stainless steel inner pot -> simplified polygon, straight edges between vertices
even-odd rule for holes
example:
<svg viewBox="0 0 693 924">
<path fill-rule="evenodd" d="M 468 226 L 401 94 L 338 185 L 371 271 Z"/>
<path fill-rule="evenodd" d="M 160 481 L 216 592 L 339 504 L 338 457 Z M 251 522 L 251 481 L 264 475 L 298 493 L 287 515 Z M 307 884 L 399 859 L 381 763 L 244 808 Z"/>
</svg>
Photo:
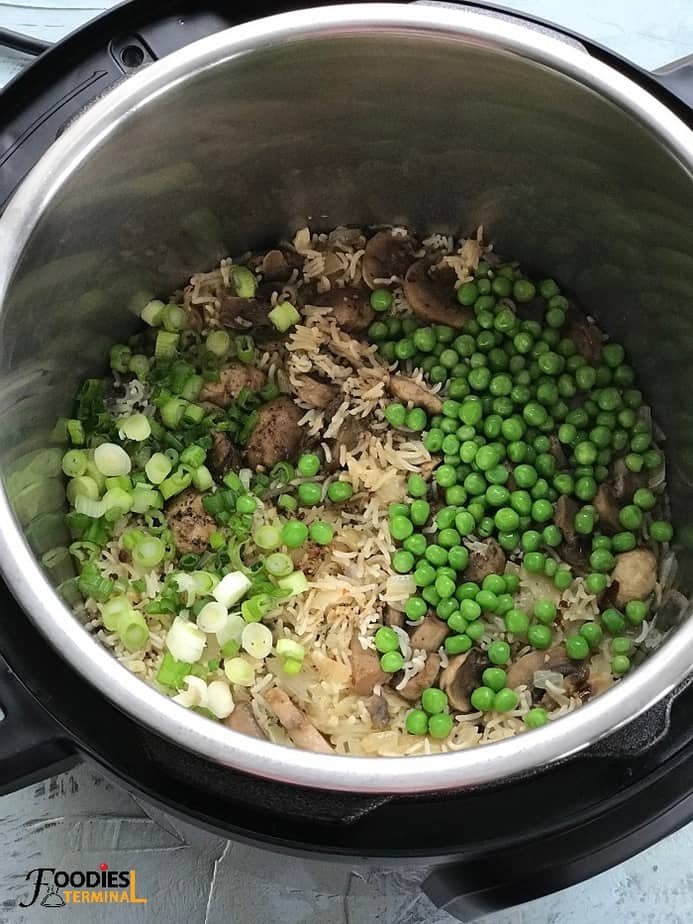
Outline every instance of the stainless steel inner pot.
<svg viewBox="0 0 693 924">
<path fill-rule="evenodd" d="M 135 328 L 137 310 L 151 295 L 167 295 L 194 271 L 212 267 L 221 256 L 268 244 L 305 224 L 324 229 L 342 223 L 406 222 L 433 232 L 483 227 L 498 250 L 556 278 L 626 346 L 668 440 L 674 521 L 686 526 L 693 478 L 693 420 L 687 372 L 692 358 L 693 226 L 693 132 L 646 90 L 579 48 L 517 24 L 466 11 L 397 5 L 354 5 L 290 13 L 243 25 L 193 44 L 128 79 L 69 126 L 23 183 L 0 221 L 0 452 L 4 486 L 0 501 L 0 560 L 4 576 L 31 619 L 71 665 L 137 721 L 218 763 L 288 782 L 365 792 L 411 792 L 459 787 L 502 779 L 572 754 L 635 716 L 671 689 L 690 669 L 693 621 L 684 621 L 658 652 L 606 695 L 537 732 L 456 754 L 389 760 L 322 756 L 243 737 L 179 707 L 136 679 L 82 629 L 52 588 L 60 566 L 62 488 L 59 470 L 61 452 L 50 434 L 82 377 L 102 371 L 109 346 Z"/>
</svg>

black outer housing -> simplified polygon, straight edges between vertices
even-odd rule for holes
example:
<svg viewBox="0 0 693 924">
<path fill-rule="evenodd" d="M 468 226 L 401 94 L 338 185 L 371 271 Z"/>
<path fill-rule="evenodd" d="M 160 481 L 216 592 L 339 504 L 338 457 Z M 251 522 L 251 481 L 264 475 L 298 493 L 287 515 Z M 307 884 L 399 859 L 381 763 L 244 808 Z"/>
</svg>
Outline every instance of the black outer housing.
<svg viewBox="0 0 693 924">
<path fill-rule="evenodd" d="M 69 768 L 86 753 L 125 783 L 171 811 L 223 835 L 285 851 L 405 863 L 418 859 L 437 865 L 422 887 L 437 904 L 462 920 L 535 898 L 583 880 L 631 856 L 693 819 L 693 731 L 688 720 L 693 704 L 693 686 L 681 691 L 620 733 L 570 760 L 508 782 L 461 792 L 398 797 L 326 792 L 267 781 L 214 764 L 148 731 L 120 710 L 71 670 L 27 619 L 6 588 L 0 584 L 0 652 L 0 703 L 5 713 L 0 744 L 0 795 Z M 285 11 L 286 5 L 238 3 L 230 15 L 228 3 L 211 1 L 203 5 L 165 0 L 132 0 L 97 18 L 40 57 L 4 90 L 0 100 L 0 210 L 20 181 L 62 130 L 82 109 L 139 66 L 199 38 L 249 18 Z M 590 53 L 638 81 L 689 123 L 692 115 L 683 99 L 693 100 L 688 66 L 661 78 L 678 96 L 651 76 L 598 45 L 577 37 Z M 513 11 L 504 11 L 518 20 L 538 21 Z M 464 6 L 488 7 L 474 1 Z"/>
</svg>

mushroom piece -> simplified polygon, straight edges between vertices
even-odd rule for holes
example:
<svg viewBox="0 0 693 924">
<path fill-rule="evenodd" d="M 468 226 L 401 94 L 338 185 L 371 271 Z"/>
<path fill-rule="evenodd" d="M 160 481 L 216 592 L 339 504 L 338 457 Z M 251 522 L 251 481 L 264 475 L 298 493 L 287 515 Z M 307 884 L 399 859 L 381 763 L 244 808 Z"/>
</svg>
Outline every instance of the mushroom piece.
<svg viewBox="0 0 693 924">
<path fill-rule="evenodd" d="M 598 363 L 601 359 L 603 339 L 597 326 L 576 309 L 571 307 L 568 314 L 568 324 L 563 335 L 574 342 L 578 352 L 592 363 Z"/>
<path fill-rule="evenodd" d="M 367 425 L 366 421 L 353 415 L 346 415 L 336 435 L 330 444 L 331 454 L 331 460 L 326 466 L 327 472 L 332 473 L 341 468 L 341 464 L 340 459 L 343 448 L 347 453 L 352 451 L 356 446 L 362 433 L 366 429 Z M 329 409 L 326 415 L 326 418 L 329 414 Z"/>
<path fill-rule="evenodd" d="M 205 382 L 198 399 L 202 402 L 209 402 L 223 408 L 228 408 L 244 387 L 252 391 L 258 391 L 266 382 L 266 376 L 263 371 L 252 366 L 233 361 L 219 371 L 219 382 Z"/>
<path fill-rule="evenodd" d="M 268 316 L 272 308 L 271 299 L 263 297 L 243 297 L 224 294 L 220 299 L 218 314 L 219 321 L 222 326 L 236 330 L 249 331 L 254 328 L 271 327 L 271 323 Z"/>
<path fill-rule="evenodd" d="M 207 465 L 216 479 L 220 480 L 230 471 L 240 467 L 240 453 L 226 432 L 211 431 L 212 444 L 207 457 Z"/>
<path fill-rule="evenodd" d="M 336 287 L 318 296 L 314 302 L 319 306 L 330 307 L 335 321 L 342 330 L 349 333 L 361 333 L 367 330 L 375 316 L 367 295 L 363 290 L 350 287 Z"/>
<path fill-rule="evenodd" d="M 376 651 L 370 648 L 363 648 L 357 634 L 353 634 L 350 647 L 352 674 L 352 684 L 356 693 L 362 696 L 371 695 L 375 686 L 387 682 L 391 676 L 382 670 L 380 664 L 380 659 Z"/>
<path fill-rule="evenodd" d="M 367 708 L 374 726 L 378 728 L 386 728 L 390 720 L 390 716 L 387 701 L 383 696 L 374 694 L 367 700 Z"/>
<path fill-rule="evenodd" d="M 619 508 L 612 490 L 608 483 L 604 482 L 600 486 L 592 502 L 598 514 L 600 527 L 608 531 L 615 532 L 621 529 L 619 518 Z"/>
<path fill-rule="evenodd" d="M 294 705 L 283 689 L 276 687 L 265 693 L 265 699 L 268 705 L 288 734 L 292 742 L 298 747 L 308 750 L 321 753 L 333 753 L 333 750 L 322 735 L 309 720 L 303 712 Z"/>
<path fill-rule="evenodd" d="M 447 695 L 449 701 L 454 708 L 465 713 L 473 710 L 470 699 L 473 690 L 481 685 L 481 676 L 483 672 L 490 664 L 485 652 L 478 648 L 473 648 L 469 651 L 453 657 L 441 674 L 439 686 Z"/>
<path fill-rule="evenodd" d="M 410 639 L 412 649 L 422 649 L 428 652 L 437 651 L 443 643 L 449 633 L 449 629 L 446 623 L 434 615 L 428 614 L 416 627 L 412 633 Z"/>
<path fill-rule="evenodd" d="M 292 251 L 285 251 L 278 249 L 272 249 L 263 256 L 260 268 L 264 279 L 271 282 L 286 282 L 294 269 L 301 269 L 303 261 L 300 255 Z"/>
<path fill-rule="evenodd" d="M 613 680 L 610 674 L 597 674 L 590 672 L 589 678 L 587 682 L 579 691 L 579 696 L 583 702 L 587 701 L 596 697 L 607 691 L 613 684 Z"/>
<path fill-rule="evenodd" d="M 405 614 L 395 609 L 391 606 L 387 606 L 385 610 L 384 621 L 387 626 L 394 626 L 403 628 L 405 623 Z"/>
<path fill-rule="evenodd" d="M 549 436 L 550 444 L 549 453 L 555 458 L 558 468 L 561 469 L 565 468 L 567 464 L 566 456 L 562 445 L 556 434 L 552 434 Z"/>
<path fill-rule="evenodd" d="M 241 703 L 236 705 L 232 713 L 223 720 L 223 724 L 234 731 L 249 736 L 256 738 L 265 739 L 266 736 L 256 720 L 250 703 Z"/>
<path fill-rule="evenodd" d="M 534 685 L 534 675 L 536 671 L 552 671 L 560 674 L 565 678 L 564 689 L 569 693 L 573 693 L 584 685 L 589 675 L 589 670 L 582 662 L 569 659 L 563 646 L 556 646 L 547 650 L 532 652 L 520 658 L 508 668 L 506 676 L 506 686 L 511 689 L 524 685 L 531 689 Z"/>
<path fill-rule="evenodd" d="M 424 666 L 420 672 L 409 679 L 403 688 L 397 691 L 401 697 L 410 702 L 418 700 L 425 689 L 433 685 L 438 675 L 440 668 L 440 657 L 435 653 L 429 653 L 426 659 Z"/>
<path fill-rule="evenodd" d="M 614 462 L 613 471 L 613 475 L 610 482 L 613 493 L 617 500 L 630 500 L 637 489 L 648 486 L 648 476 L 647 472 L 635 472 L 628 470 L 622 457 Z"/>
<path fill-rule="evenodd" d="M 202 502 L 202 496 L 195 489 L 190 488 L 168 501 L 165 507 L 165 512 L 167 523 L 173 535 L 176 548 L 179 552 L 200 554 L 207 549 L 210 536 L 217 528 L 215 520 L 205 509 Z"/>
<path fill-rule="evenodd" d="M 464 573 L 466 580 L 481 584 L 484 578 L 491 574 L 503 574 L 506 563 L 506 557 L 501 547 L 495 539 L 489 538 L 483 542 L 484 550 L 472 550 L 469 557 L 469 562 Z"/>
<path fill-rule="evenodd" d="M 618 607 L 632 600 L 643 600 L 654 591 L 657 575 L 657 559 L 652 551 L 642 547 L 616 556 L 616 563 L 612 573 L 612 580 L 618 583 L 618 591 L 615 602 Z"/>
<path fill-rule="evenodd" d="M 411 403 L 420 406 L 433 415 L 441 413 L 443 405 L 443 401 L 438 395 L 433 393 L 423 386 L 404 376 L 392 375 L 389 380 L 388 387 L 391 394 L 402 401 Z"/>
<path fill-rule="evenodd" d="M 574 524 L 575 516 L 579 509 L 577 503 L 571 498 L 566 495 L 561 495 L 556 502 L 554 508 L 554 524 L 560 528 L 564 539 L 568 543 L 572 543 L 576 537 L 576 533 Z"/>
<path fill-rule="evenodd" d="M 245 456 L 249 465 L 254 468 L 261 466 L 269 469 L 282 460 L 294 461 L 297 457 L 300 447 L 303 429 L 299 426 L 299 421 L 305 414 L 289 397 L 281 396 L 259 407 L 257 421 L 245 448 Z"/>
<path fill-rule="evenodd" d="M 297 393 L 297 397 L 304 402 L 314 408 L 323 409 L 328 407 L 339 394 L 339 388 L 335 385 L 321 382 L 320 380 L 310 375 L 303 375 L 296 378 Z"/>
<path fill-rule="evenodd" d="M 454 286 L 455 276 L 452 270 L 446 269 L 437 273 L 434 279 L 430 273 L 431 264 L 429 260 L 425 259 L 413 263 L 407 271 L 404 283 L 404 294 L 415 315 L 427 323 L 445 325 L 460 329 L 473 315 L 471 309 L 462 307 L 457 301 Z"/>
<path fill-rule="evenodd" d="M 378 231 L 367 243 L 362 261 L 362 267 L 363 279 L 370 288 L 374 289 L 387 283 L 377 283 L 376 280 L 388 280 L 392 277 L 404 278 L 407 269 L 413 261 L 417 245 L 415 240 L 408 235 L 393 235 L 390 230 Z"/>
<path fill-rule="evenodd" d="M 296 569 L 303 572 L 306 578 L 310 580 L 315 577 L 321 566 L 330 555 L 330 551 L 328 546 L 322 546 L 314 542 L 309 541 L 302 547 L 301 554 L 296 563 Z"/>
</svg>

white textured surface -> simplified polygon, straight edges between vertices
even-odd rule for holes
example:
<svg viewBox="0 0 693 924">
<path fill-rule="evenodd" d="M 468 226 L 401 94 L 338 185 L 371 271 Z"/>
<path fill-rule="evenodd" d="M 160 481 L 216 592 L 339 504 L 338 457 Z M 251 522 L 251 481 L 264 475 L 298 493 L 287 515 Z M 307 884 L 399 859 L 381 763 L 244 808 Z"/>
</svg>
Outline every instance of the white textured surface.
<svg viewBox="0 0 693 924">
<path fill-rule="evenodd" d="M 450 916 L 435 909 L 416 886 L 424 870 L 352 870 L 348 866 L 289 858 L 225 841 L 167 816 L 104 779 L 90 763 L 72 772 L 0 800 L 0 924 L 34 924 L 59 913 L 74 922 L 116 921 L 120 924 L 145 921 L 181 924 L 448 924 Z M 693 920 L 693 825 L 628 862 L 586 883 L 513 910 L 480 919 L 480 924 L 688 924 Z M 646 67 L 654 68 L 693 52 L 693 2 L 687 0 L 534 0 L 502 0 L 500 4 L 556 21 L 601 42 Z M 113 868 L 137 868 L 138 893 L 150 899 L 146 906 L 71 907 L 57 912 L 35 906 L 25 911 L 16 904 L 30 895 L 24 878 L 29 869 L 42 865 L 69 869 L 94 868 L 105 861 Z M 114 4 L 106 0 L 35 0 L 0 0 L 0 26 L 54 40 Z M 18 72 L 28 59 L 0 48 L 0 86 Z"/>
</svg>

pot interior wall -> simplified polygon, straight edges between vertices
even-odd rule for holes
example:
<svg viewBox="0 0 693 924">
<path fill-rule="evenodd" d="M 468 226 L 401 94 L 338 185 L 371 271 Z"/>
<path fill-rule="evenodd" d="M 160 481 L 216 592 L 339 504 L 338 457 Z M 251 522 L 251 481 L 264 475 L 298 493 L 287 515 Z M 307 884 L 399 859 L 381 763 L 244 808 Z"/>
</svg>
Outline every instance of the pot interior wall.
<svg viewBox="0 0 693 924">
<path fill-rule="evenodd" d="M 316 229 L 347 223 L 405 222 L 430 231 L 471 231 L 481 224 L 499 252 L 518 258 L 529 268 L 553 276 L 626 347 L 667 438 L 675 522 L 689 523 L 693 454 L 693 414 L 688 381 L 693 331 L 693 228 L 693 187 L 686 171 L 645 126 L 585 86 L 520 56 L 480 42 L 384 33 L 307 38 L 228 58 L 157 95 L 129 113 L 61 184 L 37 221 L 0 317 L 0 454 L 10 497 L 35 549 L 41 554 L 64 540 L 56 512 L 61 503 L 58 450 L 45 453 L 56 416 L 69 413 L 70 398 L 81 376 L 103 370 L 108 347 L 136 326 L 136 311 L 152 295 L 165 297 L 194 271 L 212 268 L 221 256 L 269 243 L 308 223 Z"/>
</svg>

